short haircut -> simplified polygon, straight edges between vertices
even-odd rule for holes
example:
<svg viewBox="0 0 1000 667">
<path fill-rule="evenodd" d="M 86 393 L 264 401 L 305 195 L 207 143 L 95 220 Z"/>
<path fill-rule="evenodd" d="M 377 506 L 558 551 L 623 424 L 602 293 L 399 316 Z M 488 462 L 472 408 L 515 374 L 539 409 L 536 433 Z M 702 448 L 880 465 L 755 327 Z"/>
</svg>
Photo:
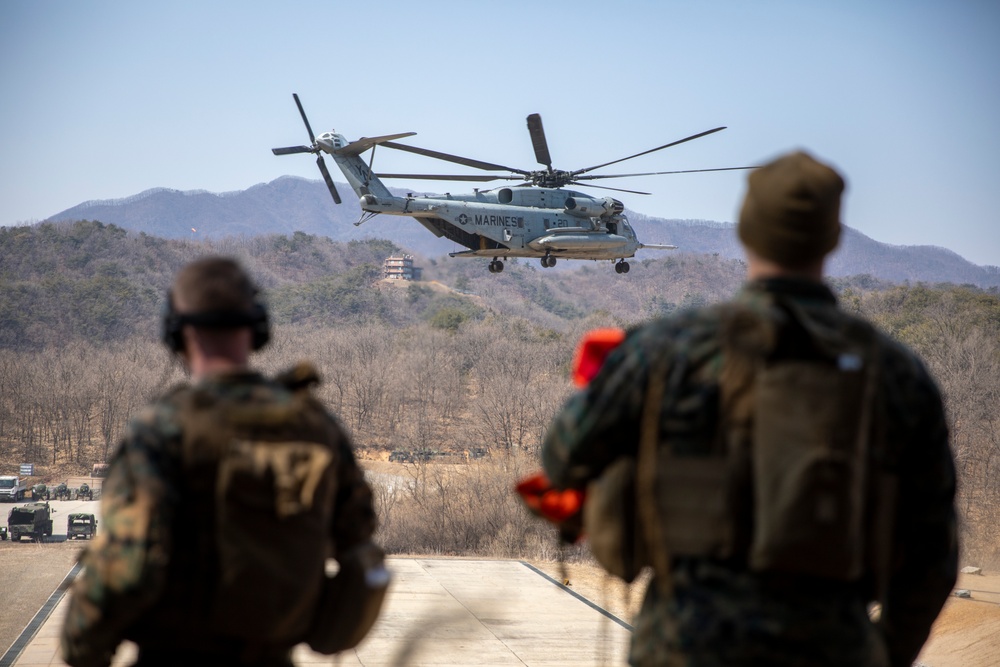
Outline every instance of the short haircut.
<svg viewBox="0 0 1000 667">
<path fill-rule="evenodd" d="M 173 287 L 174 306 L 178 307 L 178 300 L 184 308 L 178 308 L 181 312 L 194 314 L 207 313 L 251 313 L 254 309 L 256 288 L 245 271 L 235 260 L 226 257 L 210 256 L 193 261 L 181 269 L 176 276 Z"/>
</svg>

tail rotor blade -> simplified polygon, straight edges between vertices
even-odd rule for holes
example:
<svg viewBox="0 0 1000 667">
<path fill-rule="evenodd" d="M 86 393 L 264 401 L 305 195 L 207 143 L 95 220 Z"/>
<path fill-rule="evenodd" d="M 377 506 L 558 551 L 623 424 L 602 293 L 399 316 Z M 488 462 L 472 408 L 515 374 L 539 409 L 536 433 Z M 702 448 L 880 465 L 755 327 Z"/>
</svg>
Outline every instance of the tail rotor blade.
<svg viewBox="0 0 1000 667">
<path fill-rule="evenodd" d="M 315 145 L 315 137 L 301 103 L 297 93 L 293 93 L 293 97 L 306 127 L 311 141 Z"/>
<path fill-rule="evenodd" d="M 547 144 L 540 114 L 534 113 L 527 116 L 527 125 L 532 142 L 537 161 L 551 170 L 552 161 Z"/>
<path fill-rule="evenodd" d="M 283 155 L 303 153 L 313 152 L 313 148 L 311 146 L 293 146 L 289 147 L 273 148 L 271 152 L 275 155 Z"/>
<path fill-rule="evenodd" d="M 340 204 L 341 200 L 330 174 L 326 166 L 322 155 L 317 157 L 317 164 L 321 172 L 332 197 L 336 204 Z"/>
</svg>

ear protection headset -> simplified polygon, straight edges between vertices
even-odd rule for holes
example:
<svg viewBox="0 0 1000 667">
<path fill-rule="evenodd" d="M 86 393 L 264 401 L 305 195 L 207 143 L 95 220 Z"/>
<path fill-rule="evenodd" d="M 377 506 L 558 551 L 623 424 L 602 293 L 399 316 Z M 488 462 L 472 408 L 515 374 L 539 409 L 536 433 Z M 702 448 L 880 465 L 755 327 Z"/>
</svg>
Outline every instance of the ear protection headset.
<svg viewBox="0 0 1000 667">
<path fill-rule="evenodd" d="M 172 352 L 180 352 L 184 350 L 182 331 L 184 324 L 207 328 L 234 328 L 248 326 L 252 329 L 252 350 L 257 351 L 264 347 L 270 339 L 269 319 L 266 308 L 255 296 L 249 311 L 213 311 L 201 313 L 178 313 L 174 308 L 171 291 L 168 290 L 162 320 L 162 341 Z"/>
</svg>

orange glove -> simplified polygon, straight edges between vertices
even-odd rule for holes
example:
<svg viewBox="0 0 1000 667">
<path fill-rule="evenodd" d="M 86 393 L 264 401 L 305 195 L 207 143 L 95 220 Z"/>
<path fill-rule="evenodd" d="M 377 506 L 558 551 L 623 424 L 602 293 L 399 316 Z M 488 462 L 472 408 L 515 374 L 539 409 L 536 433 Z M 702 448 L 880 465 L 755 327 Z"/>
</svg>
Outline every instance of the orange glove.
<svg viewBox="0 0 1000 667">
<path fill-rule="evenodd" d="M 542 471 L 524 478 L 514 487 L 528 508 L 535 514 L 558 526 L 561 539 L 567 543 L 574 543 L 582 537 L 582 508 L 585 497 L 584 491 L 574 489 L 558 490 L 553 488 L 547 476 Z"/>
<path fill-rule="evenodd" d="M 625 331 L 621 329 L 611 328 L 593 330 L 584 334 L 575 352 L 572 369 L 572 378 L 577 388 L 584 388 L 597 375 L 608 355 L 625 340 Z"/>
<path fill-rule="evenodd" d="M 584 499 L 584 491 L 573 489 L 560 490 L 554 489 L 544 472 L 538 472 L 523 479 L 515 487 L 529 509 L 536 514 L 553 523 L 560 524 L 580 512 Z"/>
</svg>

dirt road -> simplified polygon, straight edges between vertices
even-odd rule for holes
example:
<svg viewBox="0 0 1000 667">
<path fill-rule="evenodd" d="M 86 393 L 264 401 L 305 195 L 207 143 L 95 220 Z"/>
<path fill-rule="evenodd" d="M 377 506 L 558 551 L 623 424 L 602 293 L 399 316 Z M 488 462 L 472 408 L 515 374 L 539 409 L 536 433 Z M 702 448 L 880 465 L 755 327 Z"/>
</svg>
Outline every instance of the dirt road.
<svg viewBox="0 0 1000 667">
<path fill-rule="evenodd" d="M 53 535 L 43 543 L 0 541 L 0 589 L 3 593 L 3 611 L 0 615 L 0 656 L 7 650 L 72 568 L 80 551 L 86 544 L 84 540 L 66 541 L 66 517 L 72 512 L 87 512 L 99 515 L 99 501 L 49 501 L 53 509 Z M 8 511 L 15 505 L 0 505 L 0 521 L 6 524 Z"/>
</svg>

